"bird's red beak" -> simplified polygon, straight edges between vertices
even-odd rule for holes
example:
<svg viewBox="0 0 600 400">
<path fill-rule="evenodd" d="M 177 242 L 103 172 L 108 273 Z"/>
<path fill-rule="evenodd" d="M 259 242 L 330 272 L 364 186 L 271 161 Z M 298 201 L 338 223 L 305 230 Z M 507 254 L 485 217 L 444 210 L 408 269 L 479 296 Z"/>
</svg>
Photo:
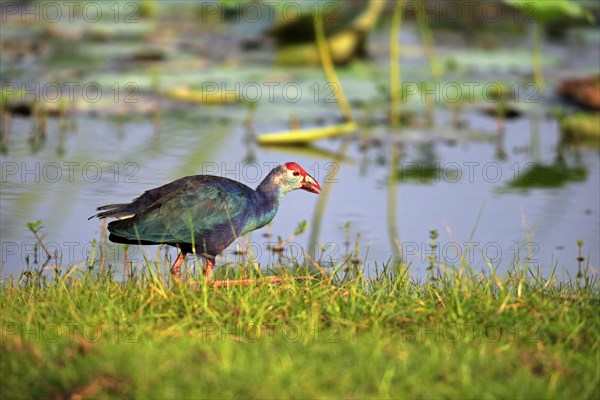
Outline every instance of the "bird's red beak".
<svg viewBox="0 0 600 400">
<path fill-rule="evenodd" d="M 310 175 L 306 174 L 302 183 L 301 189 L 303 189 L 309 192 L 313 193 L 318 194 L 321 192 L 321 188 L 318 182 L 313 178 Z"/>
</svg>

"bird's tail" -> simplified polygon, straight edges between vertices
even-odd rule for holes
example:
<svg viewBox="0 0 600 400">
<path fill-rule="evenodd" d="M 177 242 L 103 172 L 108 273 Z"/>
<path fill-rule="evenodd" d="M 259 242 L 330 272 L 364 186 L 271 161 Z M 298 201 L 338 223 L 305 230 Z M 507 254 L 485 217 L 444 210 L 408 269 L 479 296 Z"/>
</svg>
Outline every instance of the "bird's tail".
<svg viewBox="0 0 600 400">
<path fill-rule="evenodd" d="M 131 209 L 131 203 L 121 203 L 119 204 L 111 204 L 103 206 L 97 208 L 97 210 L 103 212 L 90 216 L 88 220 L 96 217 L 101 219 L 109 217 L 115 217 L 119 219 L 125 219 L 131 217 L 136 213 Z"/>
</svg>

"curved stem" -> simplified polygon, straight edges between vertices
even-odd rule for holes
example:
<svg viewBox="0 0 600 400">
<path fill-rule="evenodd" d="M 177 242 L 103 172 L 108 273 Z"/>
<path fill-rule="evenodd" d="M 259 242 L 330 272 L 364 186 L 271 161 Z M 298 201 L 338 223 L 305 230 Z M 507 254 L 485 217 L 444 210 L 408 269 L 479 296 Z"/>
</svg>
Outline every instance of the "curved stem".
<svg viewBox="0 0 600 400">
<path fill-rule="evenodd" d="M 394 126 L 398 126 L 400 121 L 400 93 L 401 75 L 399 58 L 400 56 L 400 48 L 399 37 L 402 19 L 402 14 L 403 0 L 397 0 L 395 6 L 391 24 L 390 35 L 390 96 L 391 100 L 390 123 Z"/>
<path fill-rule="evenodd" d="M 542 61 L 542 52 L 543 30 L 543 25 L 539 20 L 534 27 L 533 52 L 533 66 L 534 80 L 537 86 L 539 95 L 543 94 L 545 88 L 545 84 L 543 72 Z"/>
<path fill-rule="evenodd" d="M 336 87 L 332 87 L 341 111 L 346 121 L 353 121 L 350 107 L 336 73 L 331 56 L 329 47 L 327 43 L 324 31 L 322 16 L 317 13 L 313 15 L 317 45 L 322 65 L 328 80 L 331 85 L 336 85 Z"/>
<path fill-rule="evenodd" d="M 390 163 L 388 175 L 388 188 L 387 209 L 388 231 L 388 235 L 393 256 L 394 262 L 400 260 L 401 262 L 402 255 L 400 248 L 400 244 L 396 222 L 397 220 L 397 215 L 396 211 L 397 207 L 397 201 L 396 174 L 399 156 L 396 147 L 392 145 L 390 155 Z"/>
</svg>

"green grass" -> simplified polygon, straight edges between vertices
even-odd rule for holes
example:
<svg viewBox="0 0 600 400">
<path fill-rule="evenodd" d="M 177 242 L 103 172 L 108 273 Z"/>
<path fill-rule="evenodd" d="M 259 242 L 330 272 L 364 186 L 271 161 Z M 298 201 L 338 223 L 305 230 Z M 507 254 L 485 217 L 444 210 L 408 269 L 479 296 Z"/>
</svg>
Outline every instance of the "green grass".
<svg viewBox="0 0 600 400">
<path fill-rule="evenodd" d="M 599 367 L 600 303 L 597 276 L 566 283 L 544 278 L 527 270 L 515 270 L 502 278 L 465 269 L 450 270 L 427 282 L 414 282 L 405 269 L 397 273 L 386 271 L 377 279 L 354 278 L 331 283 L 328 279 L 215 289 L 196 284 L 173 286 L 147 267 L 125 283 L 116 282 L 110 273 L 81 272 L 39 279 L 36 275 L 22 276 L 18 282 L 5 278 L 0 289 L 1 323 L 1 398 L 210 398 L 341 398 L 598 398 L 600 377 Z"/>
</svg>

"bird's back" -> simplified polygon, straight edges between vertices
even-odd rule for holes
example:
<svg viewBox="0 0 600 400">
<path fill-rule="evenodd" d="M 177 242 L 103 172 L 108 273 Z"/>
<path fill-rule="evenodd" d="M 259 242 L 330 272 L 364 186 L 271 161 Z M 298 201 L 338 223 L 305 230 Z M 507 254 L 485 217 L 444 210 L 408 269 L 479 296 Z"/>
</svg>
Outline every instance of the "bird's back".
<svg viewBox="0 0 600 400">
<path fill-rule="evenodd" d="M 197 175 L 182 178 L 157 188 L 147 191 L 130 203 L 105 206 L 105 211 L 97 216 L 104 217 L 114 216 L 126 218 L 109 223 L 108 228 L 111 233 L 111 241 L 138 244 L 157 244 L 164 243 L 179 246 L 189 251 L 195 246 L 197 253 L 215 256 L 242 234 L 263 225 L 263 219 L 273 217 L 265 214 L 274 214 L 268 207 L 262 204 L 255 191 L 242 183 L 226 178 L 207 175 Z"/>
</svg>

